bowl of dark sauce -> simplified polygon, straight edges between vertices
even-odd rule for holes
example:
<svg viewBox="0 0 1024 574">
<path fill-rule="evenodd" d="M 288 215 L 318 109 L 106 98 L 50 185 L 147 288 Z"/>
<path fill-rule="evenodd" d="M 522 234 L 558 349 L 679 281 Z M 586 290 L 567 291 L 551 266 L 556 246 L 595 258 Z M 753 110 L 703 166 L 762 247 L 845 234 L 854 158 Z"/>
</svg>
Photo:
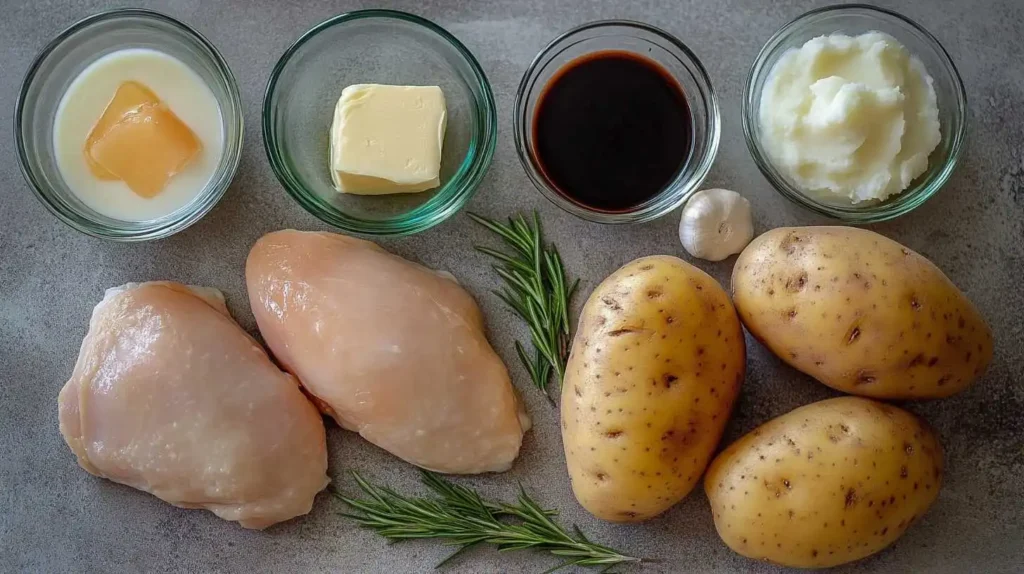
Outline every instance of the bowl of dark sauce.
<svg viewBox="0 0 1024 574">
<path fill-rule="evenodd" d="M 637 223 L 653 220 L 683 204 L 699 187 L 713 163 L 719 145 L 720 121 L 717 99 L 706 71 L 696 56 L 681 41 L 654 26 L 628 21 L 601 21 L 584 25 L 560 35 L 538 54 L 523 77 L 515 101 L 514 135 L 519 157 L 531 181 L 544 196 L 563 209 L 585 219 L 603 223 Z"/>
</svg>

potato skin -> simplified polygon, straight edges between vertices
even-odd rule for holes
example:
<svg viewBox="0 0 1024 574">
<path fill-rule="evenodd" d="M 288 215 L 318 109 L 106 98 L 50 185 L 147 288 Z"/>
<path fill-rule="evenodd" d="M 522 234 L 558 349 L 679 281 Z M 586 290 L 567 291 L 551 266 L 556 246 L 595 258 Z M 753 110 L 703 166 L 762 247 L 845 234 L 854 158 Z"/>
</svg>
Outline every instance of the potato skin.
<svg viewBox="0 0 1024 574">
<path fill-rule="evenodd" d="M 601 519 L 618 522 L 641 521 L 661 513 L 686 496 L 696 486 L 720 439 L 745 373 L 745 344 L 740 323 L 726 292 L 709 275 L 673 256 L 653 256 L 634 260 L 609 276 L 594 290 L 583 308 L 562 387 L 561 404 L 562 434 L 569 474 L 575 496 L 586 510 Z"/>
<path fill-rule="evenodd" d="M 732 294 L 738 313 L 749 331 L 788 364 L 831 387 L 847 393 L 883 399 L 918 399 L 946 397 L 963 390 L 985 371 L 993 355 L 992 332 L 975 307 L 935 265 L 922 256 L 876 233 L 849 227 L 777 228 L 756 238 L 738 257 L 732 276 Z"/>
<path fill-rule="evenodd" d="M 932 505 L 938 494 L 942 481 L 943 453 L 935 433 L 920 418 L 895 407 L 860 397 L 841 397 L 807 405 L 772 420 L 731 444 L 712 463 L 704 480 L 719 535 L 732 550 L 747 557 L 799 568 L 831 567 L 868 556 L 891 544 Z"/>
</svg>

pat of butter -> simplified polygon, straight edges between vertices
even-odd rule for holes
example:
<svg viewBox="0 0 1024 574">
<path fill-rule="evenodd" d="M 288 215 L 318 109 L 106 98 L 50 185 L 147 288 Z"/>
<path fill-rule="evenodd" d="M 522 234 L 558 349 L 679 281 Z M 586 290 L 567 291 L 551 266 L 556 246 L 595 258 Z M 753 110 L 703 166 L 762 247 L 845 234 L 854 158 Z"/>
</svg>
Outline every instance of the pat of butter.
<svg viewBox="0 0 1024 574">
<path fill-rule="evenodd" d="M 330 169 L 335 188 L 342 193 L 373 195 L 420 192 L 438 187 L 441 156 L 447 116 L 444 95 L 438 86 L 396 86 L 372 84 L 358 84 L 344 88 L 336 107 L 330 133 Z"/>
</svg>

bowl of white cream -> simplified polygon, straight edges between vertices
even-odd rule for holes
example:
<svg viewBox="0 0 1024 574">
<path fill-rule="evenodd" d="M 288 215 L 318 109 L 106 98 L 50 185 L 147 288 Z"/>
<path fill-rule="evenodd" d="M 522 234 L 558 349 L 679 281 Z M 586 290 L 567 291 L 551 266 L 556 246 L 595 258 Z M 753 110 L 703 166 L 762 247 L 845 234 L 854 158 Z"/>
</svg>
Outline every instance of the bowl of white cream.
<svg viewBox="0 0 1024 574">
<path fill-rule="evenodd" d="M 195 223 L 221 199 L 238 168 L 243 134 L 243 120 L 237 83 L 226 63 L 214 47 L 196 31 L 171 17 L 147 10 L 123 9 L 96 14 L 72 25 L 42 50 L 26 73 L 14 115 L 16 143 L 23 174 L 40 201 L 62 221 L 85 234 L 117 241 L 141 241 L 166 237 Z"/>
<path fill-rule="evenodd" d="M 816 212 L 851 223 L 863 223 L 888 220 L 909 212 L 935 194 L 948 181 L 963 148 L 966 132 L 966 92 L 952 60 L 936 38 L 915 22 L 888 10 L 862 5 L 845 5 L 819 9 L 804 14 L 779 30 L 762 49 L 748 75 L 743 104 L 743 128 L 751 155 L 766 178 L 785 197 Z"/>
</svg>

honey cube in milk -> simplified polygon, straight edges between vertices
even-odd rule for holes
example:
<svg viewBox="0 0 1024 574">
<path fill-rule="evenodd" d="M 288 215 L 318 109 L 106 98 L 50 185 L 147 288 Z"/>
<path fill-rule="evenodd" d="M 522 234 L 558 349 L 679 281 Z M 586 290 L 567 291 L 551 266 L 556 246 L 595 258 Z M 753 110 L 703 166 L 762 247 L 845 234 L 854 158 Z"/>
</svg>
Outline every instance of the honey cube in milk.
<svg viewBox="0 0 1024 574">
<path fill-rule="evenodd" d="M 142 197 L 151 198 L 160 193 L 171 178 L 187 166 L 202 150 L 202 143 L 189 127 L 185 124 L 147 87 L 137 82 L 127 81 L 120 85 L 104 112 L 87 137 L 84 150 L 90 170 L 99 179 L 124 181 L 133 192 Z"/>
<path fill-rule="evenodd" d="M 102 180 L 118 180 L 119 178 L 98 164 L 91 156 L 91 150 L 94 144 L 129 111 L 146 103 L 159 103 L 159 97 L 143 84 L 133 81 L 127 81 L 120 85 L 105 109 L 103 114 L 90 131 L 83 152 L 86 162 L 94 176 Z"/>
</svg>

